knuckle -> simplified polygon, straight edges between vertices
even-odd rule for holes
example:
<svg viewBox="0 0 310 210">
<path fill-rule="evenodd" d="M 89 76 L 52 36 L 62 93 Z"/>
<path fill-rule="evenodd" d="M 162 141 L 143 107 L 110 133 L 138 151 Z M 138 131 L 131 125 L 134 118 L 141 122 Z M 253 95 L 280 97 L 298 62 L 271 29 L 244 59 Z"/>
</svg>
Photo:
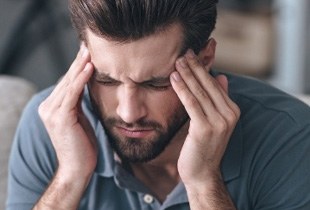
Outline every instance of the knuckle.
<svg viewBox="0 0 310 210">
<path fill-rule="evenodd" d="M 208 98 L 208 96 L 206 92 L 203 88 L 199 87 L 197 87 L 195 91 L 197 93 L 194 93 L 198 96 L 196 97 L 203 98 Z"/>
<path fill-rule="evenodd" d="M 184 103 L 188 105 L 186 106 L 192 107 L 194 107 L 198 106 L 198 102 L 197 99 L 195 99 L 191 94 L 190 96 L 189 94 L 185 96 L 184 99 Z"/>
<path fill-rule="evenodd" d="M 65 95 L 72 96 L 75 92 L 75 87 L 72 85 L 71 85 L 67 88 L 66 92 L 68 93 Z"/>
<path fill-rule="evenodd" d="M 235 104 L 233 104 L 233 108 L 236 115 L 237 119 L 239 119 L 241 115 L 241 111 L 239 107 Z"/>
<path fill-rule="evenodd" d="M 62 116 L 61 111 L 60 112 L 59 110 L 54 113 L 50 113 L 48 118 L 45 122 L 45 126 L 48 127 L 46 128 L 53 131 L 57 129 L 61 129 L 61 130 L 65 127 L 66 123 L 66 118 Z"/>
<path fill-rule="evenodd" d="M 208 77 L 207 78 L 208 83 L 209 82 L 211 87 L 215 88 L 219 88 L 219 82 L 212 77 L 210 76 Z"/>
<path fill-rule="evenodd" d="M 191 70 L 190 72 L 189 68 L 183 68 L 182 71 L 182 77 L 186 80 L 190 79 L 191 77 L 192 79 L 192 75 L 193 77 Z"/>
<path fill-rule="evenodd" d="M 227 122 L 225 121 L 223 117 L 219 117 L 218 120 L 216 120 L 214 127 L 215 131 L 219 134 L 225 134 L 227 132 L 228 128 L 229 127 Z"/>
<path fill-rule="evenodd" d="M 207 126 L 202 126 L 201 131 L 203 134 L 204 132 L 204 136 L 208 136 L 212 135 L 213 131 L 209 125 L 209 123 L 205 122 L 207 123 L 204 123 L 202 124 Z"/>
<path fill-rule="evenodd" d="M 75 96 L 76 95 L 76 91 L 77 89 L 76 84 L 70 84 L 72 85 L 68 86 L 66 91 L 67 93 L 65 94 L 69 97 Z"/>
<path fill-rule="evenodd" d="M 201 95 L 199 96 L 204 97 L 206 96 L 206 94 L 200 87 L 200 89 L 197 94 L 195 92 L 193 96 L 193 93 L 188 89 L 188 87 L 184 84 L 183 84 L 178 87 L 178 93 L 179 97 L 183 103 L 185 105 L 190 107 L 194 107 L 199 105 L 199 103 L 197 99 L 196 100 L 197 95 Z M 196 95 L 196 97 L 194 97 L 195 93 Z"/>
<path fill-rule="evenodd" d="M 46 119 L 47 117 L 48 109 L 48 105 L 46 100 L 44 101 L 39 105 L 38 109 L 38 113 L 41 118 L 42 119 Z"/>
<path fill-rule="evenodd" d="M 197 58 L 191 58 L 193 59 L 188 59 L 189 64 L 193 67 L 195 68 L 200 67 L 201 67 L 201 64 Z"/>
<path fill-rule="evenodd" d="M 60 120 L 58 116 L 59 116 L 59 111 L 54 109 L 52 109 L 51 105 L 49 101 L 50 100 L 45 100 L 39 105 L 38 109 L 38 113 L 40 117 L 46 128 L 51 129 L 55 128 L 62 120 Z"/>
<path fill-rule="evenodd" d="M 235 124 L 235 123 L 238 119 L 238 117 L 234 111 L 233 110 L 229 110 L 225 115 L 225 117 L 230 125 Z"/>
</svg>

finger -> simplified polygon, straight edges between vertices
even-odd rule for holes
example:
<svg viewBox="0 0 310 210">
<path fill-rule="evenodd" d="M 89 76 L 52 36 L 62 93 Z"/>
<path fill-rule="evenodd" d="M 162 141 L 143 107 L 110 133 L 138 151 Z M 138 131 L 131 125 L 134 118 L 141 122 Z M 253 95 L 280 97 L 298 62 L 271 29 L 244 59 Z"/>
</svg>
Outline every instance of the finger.
<svg viewBox="0 0 310 210">
<path fill-rule="evenodd" d="M 233 127 L 235 127 L 240 116 L 240 110 L 236 103 L 235 103 L 229 98 L 228 93 L 228 80 L 226 76 L 224 75 L 219 75 L 215 77 L 221 88 L 220 89 L 229 108 L 227 112 L 225 112 L 224 116 L 226 120 L 228 126 Z M 230 135 L 229 133 L 228 135 Z M 232 133 L 232 130 L 231 131 Z"/>
<path fill-rule="evenodd" d="M 205 117 L 204 113 L 198 101 L 190 91 L 178 72 L 174 71 L 170 76 L 170 81 L 172 85 L 172 86 L 181 102 L 184 106 L 190 118 L 190 119 L 195 120 L 199 122 L 203 122 L 203 117 Z"/>
<path fill-rule="evenodd" d="M 71 65 L 69 69 L 63 78 L 60 82 L 60 84 L 62 83 L 64 87 L 65 86 L 73 80 L 74 80 L 77 75 L 82 71 L 87 63 L 90 62 L 90 54 L 88 50 L 84 44 L 82 44 L 78 53 L 75 59 Z"/>
<path fill-rule="evenodd" d="M 76 58 L 65 75 L 56 86 L 52 93 L 51 94 L 48 99 L 51 103 L 53 103 L 56 108 L 60 106 L 64 97 L 65 96 L 67 91 L 67 87 L 75 78 L 85 67 L 86 63 L 89 61 L 90 57 L 88 49 L 84 46 L 85 47 L 81 46 L 81 48 L 76 57 Z"/>
<path fill-rule="evenodd" d="M 78 108 L 78 102 L 80 98 L 83 93 L 84 88 L 91 76 L 93 72 L 93 66 L 91 63 L 87 63 L 84 69 L 80 73 L 80 74 L 76 76 L 75 80 L 71 83 L 70 84 L 67 89 L 66 94 L 61 105 L 61 108 L 66 111 L 68 111 L 75 108 Z"/>
<path fill-rule="evenodd" d="M 192 71 L 195 76 L 204 89 L 208 94 L 208 95 L 211 99 L 216 109 L 220 112 L 222 116 L 229 116 L 231 111 L 233 111 L 236 117 L 238 114 L 235 103 L 229 98 L 227 94 L 228 90 L 228 83 L 227 78 L 223 75 L 218 79 L 221 81 L 217 81 L 213 76 L 209 74 L 209 70 L 205 69 L 205 68 L 199 61 L 197 57 L 193 52 L 194 51 L 189 50 L 185 55 L 187 63 L 189 67 Z"/>
<path fill-rule="evenodd" d="M 210 70 L 205 68 L 199 61 L 198 57 L 196 56 L 192 50 L 188 50 L 188 51 L 185 56 L 186 60 L 186 63 L 188 67 L 192 72 L 192 73 L 208 94 L 211 99 L 216 107 L 220 106 L 222 105 L 224 100 L 217 81 L 211 76 L 209 72 Z"/>
<path fill-rule="evenodd" d="M 87 63 L 90 62 L 90 54 L 88 49 L 83 42 L 80 47 L 79 53 L 78 53 L 76 58 L 70 67 L 68 71 L 67 77 L 68 75 L 69 79 L 74 79 L 84 68 Z"/>
<path fill-rule="evenodd" d="M 226 76 L 224 75 L 219 75 L 214 78 L 219 82 L 219 83 L 222 88 L 221 91 L 224 93 L 222 93 L 224 97 L 224 98 L 230 107 L 234 112 L 237 117 L 239 117 L 240 113 L 240 109 L 239 108 L 236 104 L 236 103 L 231 100 L 228 95 L 228 80 Z"/>
<path fill-rule="evenodd" d="M 224 75 L 219 75 L 215 77 L 215 78 L 218 82 L 222 88 L 225 92 L 226 93 L 228 93 L 228 81 L 226 76 Z"/>
<path fill-rule="evenodd" d="M 205 115 L 206 115 L 211 118 L 213 118 L 217 111 L 215 108 L 213 103 L 206 90 L 202 87 L 197 79 L 189 67 L 186 60 L 183 58 L 181 58 L 177 60 L 176 65 L 176 69 L 177 69 L 189 90 L 199 103 Z"/>
</svg>

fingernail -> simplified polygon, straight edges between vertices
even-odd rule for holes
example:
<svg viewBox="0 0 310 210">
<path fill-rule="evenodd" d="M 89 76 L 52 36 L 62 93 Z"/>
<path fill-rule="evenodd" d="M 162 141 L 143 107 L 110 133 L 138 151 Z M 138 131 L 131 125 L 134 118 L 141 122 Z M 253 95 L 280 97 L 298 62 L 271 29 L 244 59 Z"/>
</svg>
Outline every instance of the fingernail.
<svg viewBox="0 0 310 210">
<path fill-rule="evenodd" d="M 181 78 L 179 73 L 177 72 L 173 72 L 172 75 L 173 80 L 177 82 L 181 81 Z"/>
<path fill-rule="evenodd" d="M 193 50 L 192 49 L 188 49 L 186 55 L 190 58 L 194 58 L 195 56 L 195 54 Z"/>
<path fill-rule="evenodd" d="M 88 49 L 85 47 L 82 49 L 82 57 L 87 57 L 89 53 Z"/>
<path fill-rule="evenodd" d="M 91 68 L 91 64 L 89 63 L 87 63 L 84 68 L 83 71 L 86 72 L 90 70 Z"/>
<path fill-rule="evenodd" d="M 86 47 L 84 42 L 81 42 L 80 45 L 80 50 L 83 51 Z"/>
<path fill-rule="evenodd" d="M 84 41 L 82 43 L 81 41 L 80 48 L 80 52 L 82 56 L 83 57 L 87 57 L 88 55 L 88 47 L 87 49 L 86 45 Z"/>
</svg>

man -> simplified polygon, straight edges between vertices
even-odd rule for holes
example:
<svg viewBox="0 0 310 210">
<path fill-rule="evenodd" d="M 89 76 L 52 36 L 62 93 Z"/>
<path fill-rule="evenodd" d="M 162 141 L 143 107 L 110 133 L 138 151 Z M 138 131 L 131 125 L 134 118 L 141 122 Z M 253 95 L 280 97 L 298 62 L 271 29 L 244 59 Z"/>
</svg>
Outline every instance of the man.
<svg viewBox="0 0 310 210">
<path fill-rule="evenodd" d="M 214 28 L 216 17 L 216 0 L 127 0 L 119 1 L 97 0 L 70 0 L 72 20 L 82 42 L 80 51 L 67 73 L 56 86 L 40 93 L 29 103 L 21 120 L 13 147 L 10 164 L 9 196 L 6 209 L 133 209 L 191 209 L 195 210 L 206 209 L 310 209 L 310 204 L 310 172 L 308 163 L 310 144 L 310 114 L 309 107 L 278 90 L 254 80 L 211 71 L 216 47 L 215 40 L 208 37 Z"/>
</svg>

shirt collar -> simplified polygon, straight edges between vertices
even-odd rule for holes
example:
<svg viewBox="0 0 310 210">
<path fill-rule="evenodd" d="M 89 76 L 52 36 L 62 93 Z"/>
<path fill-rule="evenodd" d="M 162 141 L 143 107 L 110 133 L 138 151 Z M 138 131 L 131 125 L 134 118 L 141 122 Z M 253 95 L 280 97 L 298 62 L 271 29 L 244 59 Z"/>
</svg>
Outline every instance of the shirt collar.
<svg viewBox="0 0 310 210">
<path fill-rule="evenodd" d="M 107 141 L 107 137 L 102 126 L 100 122 L 98 121 L 96 129 L 96 135 L 98 139 L 98 151 L 97 168 L 96 166 L 95 172 L 102 176 L 107 177 L 113 177 L 114 173 L 115 163 L 113 150 L 110 146 L 109 142 Z"/>
</svg>

